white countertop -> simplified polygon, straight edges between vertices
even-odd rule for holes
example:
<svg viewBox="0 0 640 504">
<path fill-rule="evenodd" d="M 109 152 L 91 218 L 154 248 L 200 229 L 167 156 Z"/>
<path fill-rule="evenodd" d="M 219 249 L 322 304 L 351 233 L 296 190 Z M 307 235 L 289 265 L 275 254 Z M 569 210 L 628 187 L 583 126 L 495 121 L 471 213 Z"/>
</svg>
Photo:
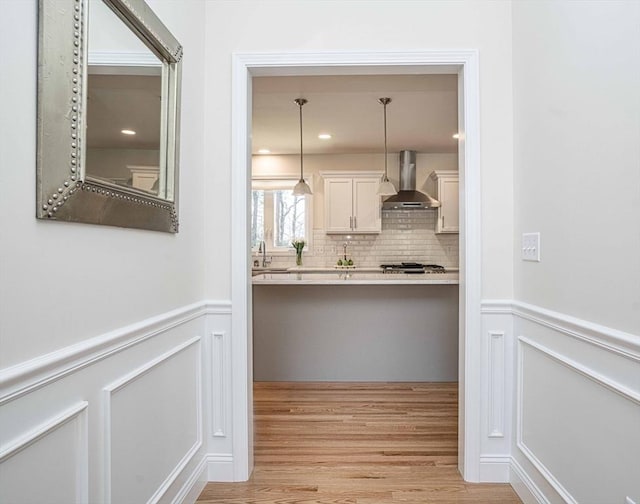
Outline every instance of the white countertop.
<svg viewBox="0 0 640 504">
<path fill-rule="evenodd" d="M 313 266 L 296 266 L 290 267 L 268 266 L 266 267 L 253 267 L 252 272 L 254 275 L 259 273 L 282 272 L 309 273 L 329 273 L 347 271 L 359 272 L 380 273 L 381 271 L 380 267 L 361 267 L 357 266 L 345 267 L 332 266 L 327 267 L 319 266 L 315 267 Z"/>
<path fill-rule="evenodd" d="M 459 283 L 459 276 L 458 272 L 430 274 L 381 273 L 377 270 L 342 270 L 338 271 L 330 269 L 322 270 L 310 268 L 291 271 L 274 273 L 269 272 L 254 274 L 252 281 L 254 285 L 379 285 L 447 285 Z"/>
</svg>

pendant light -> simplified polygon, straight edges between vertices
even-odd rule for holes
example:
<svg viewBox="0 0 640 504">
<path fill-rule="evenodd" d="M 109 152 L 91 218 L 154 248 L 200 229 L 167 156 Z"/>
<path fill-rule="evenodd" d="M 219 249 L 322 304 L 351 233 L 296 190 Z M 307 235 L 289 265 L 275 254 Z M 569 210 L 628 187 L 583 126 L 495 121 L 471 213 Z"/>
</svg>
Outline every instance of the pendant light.
<svg viewBox="0 0 640 504">
<path fill-rule="evenodd" d="M 311 189 L 304 179 L 303 174 L 303 138 L 302 115 L 302 106 L 308 102 L 305 98 L 298 98 L 293 101 L 299 106 L 300 137 L 300 178 L 298 182 L 295 186 L 293 190 L 293 194 L 297 196 L 312 195 Z"/>
<path fill-rule="evenodd" d="M 383 97 L 378 100 L 383 106 L 384 114 L 384 165 L 385 167 L 384 176 L 380 184 L 378 189 L 377 194 L 383 196 L 389 196 L 396 195 L 397 191 L 393 184 L 389 181 L 388 177 L 387 162 L 387 119 L 386 112 L 387 104 L 391 102 L 391 99 L 387 97 Z"/>
</svg>

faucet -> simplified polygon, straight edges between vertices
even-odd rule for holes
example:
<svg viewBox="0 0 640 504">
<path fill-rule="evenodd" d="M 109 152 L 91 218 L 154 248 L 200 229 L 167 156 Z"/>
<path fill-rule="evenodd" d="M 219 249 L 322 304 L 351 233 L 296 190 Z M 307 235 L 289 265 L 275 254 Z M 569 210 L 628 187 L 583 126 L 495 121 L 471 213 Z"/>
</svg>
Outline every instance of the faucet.
<svg viewBox="0 0 640 504">
<path fill-rule="evenodd" d="M 346 266 L 353 266 L 353 261 L 350 257 L 349 259 L 349 254 L 347 253 L 347 249 L 350 243 L 349 241 L 345 241 L 343 244 L 343 264 Z M 351 237 L 346 237 L 349 238 Z"/>
<path fill-rule="evenodd" d="M 259 245 L 258 253 L 262 253 L 262 267 L 265 267 L 271 264 L 272 260 L 272 257 L 269 257 L 269 259 L 267 259 L 266 254 L 266 246 L 265 241 L 261 241 Z"/>
</svg>

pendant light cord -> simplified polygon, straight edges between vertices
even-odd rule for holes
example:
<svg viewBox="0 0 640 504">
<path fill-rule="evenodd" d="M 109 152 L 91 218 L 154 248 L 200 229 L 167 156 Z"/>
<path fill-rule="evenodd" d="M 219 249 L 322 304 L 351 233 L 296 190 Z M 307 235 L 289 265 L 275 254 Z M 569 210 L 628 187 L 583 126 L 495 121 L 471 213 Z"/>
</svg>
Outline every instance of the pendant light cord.
<svg viewBox="0 0 640 504">
<path fill-rule="evenodd" d="M 385 181 L 389 180 L 388 179 L 387 162 L 388 162 L 387 149 L 387 102 L 383 103 L 384 119 L 384 144 L 385 166 Z"/>
<path fill-rule="evenodd" d="M 303 128 L 302 107 L 303 103 L 299 102 L 299 111 L 300 133 L 300 168 L 301 174 L 300 179 L 303 180 Z"/>
<path fill-rule="evenodd" d="M 384 128 L 384 153 L 385 159 L 384 157 L 385 172 L 384 181 L 386 182 L 388 181 L 387 162 L 387 104 L 392 100 L 389 98 L 381 98 L 378 100 L 383 106 Z"/>
<path fill-rule="evenodd" d="M 300 177 L 300 181 L 303 181 L 303 127 L 302 110 L 302 106 L 308 101 L 303 98 L 299 98 L 294 100 L 297 105 L 298 103 L 299 109 L 300 136 L 300 170 L 301 174 Z"/>
</svg>

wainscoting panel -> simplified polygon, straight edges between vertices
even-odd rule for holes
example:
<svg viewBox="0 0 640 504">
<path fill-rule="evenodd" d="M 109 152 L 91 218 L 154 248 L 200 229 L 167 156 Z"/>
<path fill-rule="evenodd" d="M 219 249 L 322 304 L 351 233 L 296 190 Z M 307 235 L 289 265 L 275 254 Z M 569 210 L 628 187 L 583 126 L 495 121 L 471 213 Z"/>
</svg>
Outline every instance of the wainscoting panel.
<svg viewBox="0 0 640 504">
<path fill-rule="evenodd" d="M 227 389 L 229 385 L 227 377 L 227 371 L 230 365 L 228 347 L 228 335 L 224 332 L 212 332 L 211 355 L 212 385 L 211 403 L 212 405 L 212 435 L 215 437 L 226 437 L 226 403 Z"/>
<path fill-rule="evenodd" d="M 482 417 L 480 473 L 482 482 L 508 482 L 510 473 L 511 421 L 513 370 L 512 356 L 513 346 L 513 317 L 510 304 L 506 301 L 499 304 L 495 303 L 483 309 L 482 324 L 483 329 L 482 360 Z"/>
<path fill-rule="evenodd" d="M 209 466 L 205 436 L 209 434 L 211 421 L 207 411 L 206 380 L 210 373 L 210 355 L 205 352 L 208 317 L 216 319 L 216 326 L 229 337 L 230 306 L 228 302 L 202 301 L 142 320 L 12 367 L 0 370 L 0 503 L 6 503 L 148 503 L 179 504 L 193 502 L 207 479 Z M 225 433 L 230 430 L 230 393 L 226 398 Z"/>
<path fill-rule="evenodd" d="M 0 448 L 0 503 L 42 503 L 79 504 L 88 502 L 88 473 L 87 402 L 82 401 L 69 409 Z"/>
<path fill-rule="evenodd" d="M 632 345 L 629 337 L 591 324 L 541 310 L 538 317 L 533 307 L 527 305 L 525 311 L 515 304 L 514 316 L 517 339 L 516 364 L 517 369 L 515 430 L 512 450 L 514 475 L 529 482 L 529 490 L 535 495 L 544 495 L 539 501 L 593 504 L 625 502 L 627 496 L 640 502 L 640 481 L 637 467 L 640 444 L 640 364 L 637 358 L 637 348 Z"/>
<path fill-rule="evenodd" d="M 489 331 L 488 354 L 489 369 L 488 392 L 488 436 L 494 438 L 504 438 L 506 409 L 505 404 L 506 399 L 505 390 L 506 367 L 505 354 L 506 350 L 505 335 L 504 331 Z"/>
<path fill-rule="evenodd" d="M 637 462 L 640 443 L 640 337 L 536 306 L 513 300 L 485 300 L 482 305 L 483 324 L 482 387 L 483 436 L 480 463 L 482 481 L 497 481 L 506 476 L 526 504 L 568 503 L 593 504 L 624 503 L 627 496 L 640 503 L 640 481 Z"/>
<path fill-rule="evenodd" d="M 206 472 L 208 481 L 234 481 L 233 432 L 233 396 L 231 355 L 232 349 L 232 339 L 230 318 L 231 314 L 231 308 L 229 304 L 219 303 L 209 303 L 207 310 L 204 366 L 205 364 L 205 382 L 204 391 L 205 403 L 208 419 L 205 431 L 207 442 Z"/>
<path fill-rule="evenodd" d="M 105 502 L 157 502 L 202 444 L 200 337 L 194 337 L 105 388 L 105 491 Z"/>
</svg>

